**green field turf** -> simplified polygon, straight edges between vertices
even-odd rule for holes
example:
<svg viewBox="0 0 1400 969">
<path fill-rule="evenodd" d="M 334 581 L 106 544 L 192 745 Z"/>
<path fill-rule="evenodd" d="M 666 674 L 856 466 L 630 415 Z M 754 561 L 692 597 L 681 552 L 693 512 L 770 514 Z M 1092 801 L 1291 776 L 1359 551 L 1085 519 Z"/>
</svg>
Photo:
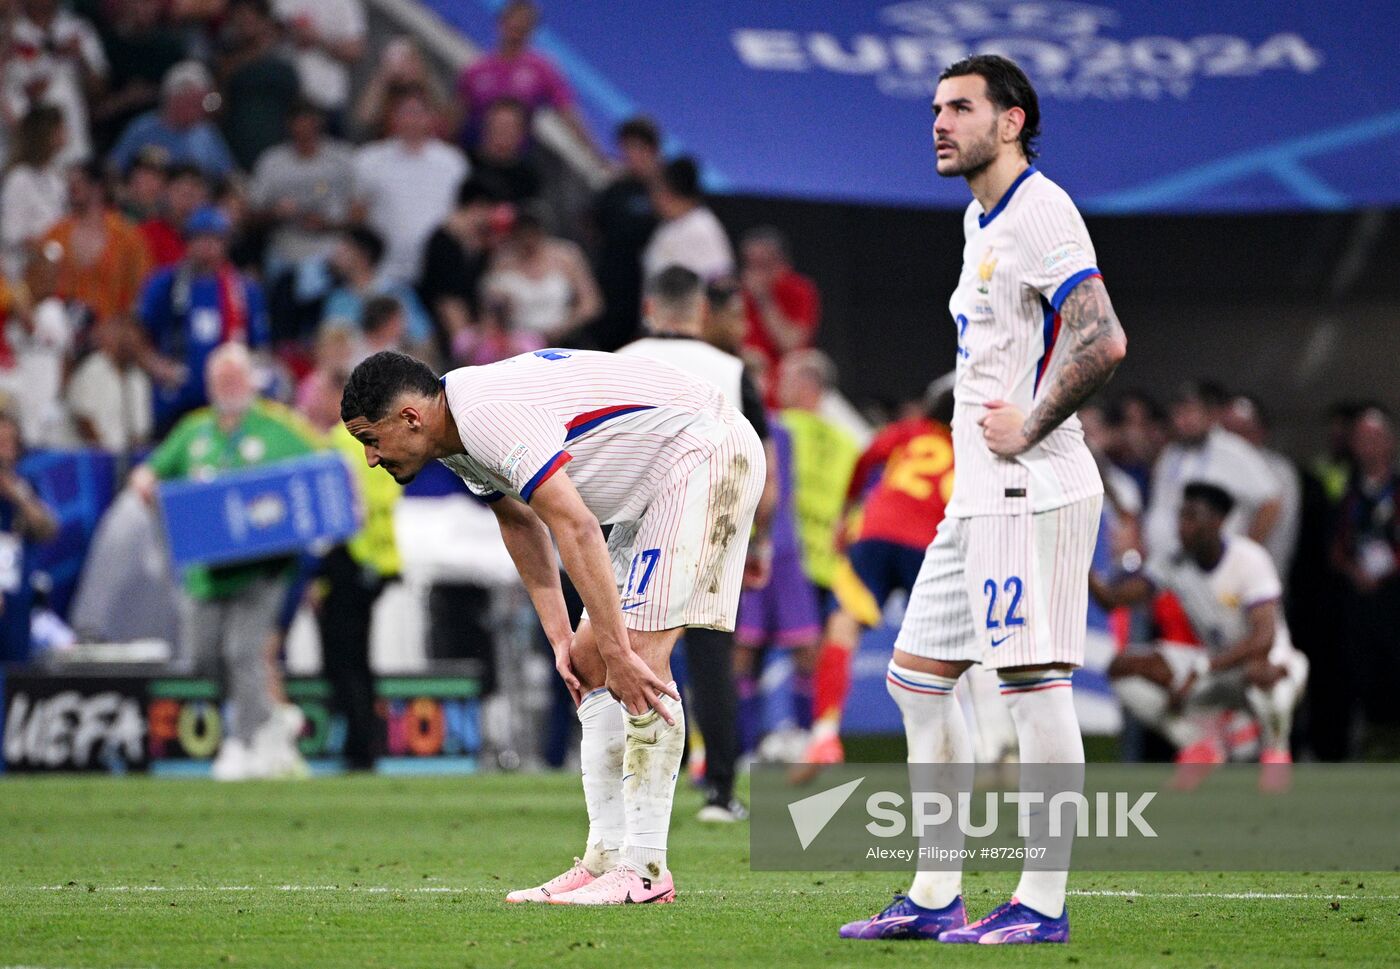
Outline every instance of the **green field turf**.
<svg viewBox="0 0 1400 969">
<path fill-rule="evenodd" d="M 566 966 L 649 967 L 878 965 L 1183 967 L 1394 966 L 1400 961 L 1400 874 L 1078 874 L 1071 879 L 1072 945 L 983 949 L 922 943 L 840 942 L 835 927 L 880 908 L 906 881 L 890 874 L 750 873 L 747 826 L 705 827 L 692 820 L 699 799 L 686 789 L 678 797 L 671 855 L 680 897 L 675 905 L 594 910 L 504 905 L 503 893 L 558 873 L 581 846 L 585 820 L 574 776 L 483 776 L 451 779 L 350 778 L 240 785 L 137 778 L 0 779 L 0 967 L 429 967 Z M 981 915 L 1011 891 L 1014 875 L 972 875 L 965 881 L 970 912 Z"/>
</svg>

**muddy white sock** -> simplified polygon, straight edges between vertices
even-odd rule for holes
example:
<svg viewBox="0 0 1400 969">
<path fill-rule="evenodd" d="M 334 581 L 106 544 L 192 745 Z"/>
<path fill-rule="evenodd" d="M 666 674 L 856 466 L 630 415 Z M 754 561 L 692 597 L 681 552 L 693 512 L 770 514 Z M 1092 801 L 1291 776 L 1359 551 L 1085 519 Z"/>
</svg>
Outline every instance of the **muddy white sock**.
<svg viewBox="0 0 1400 969">
<path fill-rule="evenodd" d="M 589 830 L 583 862 L 591 873 L 599 875 L 617 865 L 621 859 L 621 849 L 626 828 L 621 779 L 623 771 L 624 731 L 622 708 L 606 689 L 600 688 L 588 694 L 578 708 L 577 714 L 582 728 L 580 754 L 582 779 L 589 820 Z"/>
<path fill-rule="evenodd" d="M 623 756 L 622 794 L 627 823 L 621 861 L 646 876 L 657 876 L 667 870 L 667 843 L 676 779 L 683 753 L 685 733 L 685 720 L 681 702 L 664 696 L 660 700 L 675 721 L 669 726 L 654 709 L 636 717 L 624 712 L 625 730 L 625 748 Z"/>
</svg>

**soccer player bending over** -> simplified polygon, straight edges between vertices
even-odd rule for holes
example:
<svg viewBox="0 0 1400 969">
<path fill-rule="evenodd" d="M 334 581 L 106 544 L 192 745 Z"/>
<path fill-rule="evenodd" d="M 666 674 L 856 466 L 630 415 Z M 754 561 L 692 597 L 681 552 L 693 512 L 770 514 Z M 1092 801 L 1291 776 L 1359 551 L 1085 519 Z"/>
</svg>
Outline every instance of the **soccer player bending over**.
<svg viewBox="0 0 1400 969">
<path fill-rule="evenodd" d="M 1291 771 L 1289 740 L 1293 712 L 1306 684 L 1308 659 L 1293 646 L 1280 606 L 1282 586 L 1272 559 L 1261 545 L 1242 535 L 1223 535 L 1223 524 L 1235 505 L 1231 495 L 1216 485 L 1196 481 L 1186 485 L 1178 518 L 1179 552 L 1149 560 L 1142 572 L 1119 578 L 1111 584 L 1090 573 L 1090 592 L 1104 608 L 1148 602 L 1159 590 L 1172 592 L 1181 604 L 1202 646 L 1167 643 L 1117 656 L 1107 671 L 1120 700 L 1140 721 L 1162 734 L 1179 749 L 1178 762 L 1190 766 L 1179 775 L 1179 786 L 1190 786 L 1205 775 L 1201 767 L 1225 762 L 1225 744 L 1217 729 L 1220 712 L 1247 709 L 1257 720 L 1261 731 L 1260 788 L 1272 792 L 1288 787 Z"/>
<path fill-rule="evenodd" d="M 340 411 L 347 428 L 364 446 L 366 460 L 407 484 L 429 460 L 439 459 L 490 505 L 555 654 L 557 670 L 575 698 L 582 727 L 581 762 L 589 826 L 586 849 L 571 869 L 537 887 L 509 893 L 506 901 L 593 905 L 672 901 L 676 895 L 666 853 L 673 794 L 685 736 L 683 712 L 669 666 L 670 652 L 685 627 L 733 630 L 750 529 L 766 476 L 764 450 L 754 430 L 715 386 L 656 360 L 574 350 L 540 350 L 486 366 L 457 369 L 440 379 L 424 364 L 403 354 L 381 351 L 357 366 L 346 385 Z M 550 536 L 587 609 L 577 631 L 570 627 Z M 614 526 L 605 542 L 599 523 Z"/>
<path fill-rule="evenodd" d="M 937 173 L 965 178 L 974 198 L 964 215 L 965 244 L 961 274 L 949 306 L 959 336 L 952 425 L 956 475 L 946 515 L 925 555 L 894 650 L 886 685 L 903 713 L 910 764 L 972 764 L 973 752 L 962 713 L 952 694 L 958 678 L 975 662 L 996 672 L 1013 721 L 1023 765 L 1083 765 L 1084 753 L 1069 682 L 1073 668 L 1082 664 L 1087 623 L 1087 576 L 1100 520 L 1103 486 L 1074 411 L 1106 383 L 1126 352 L 1126 338 L 1109 301 L 1086 227 L 1069 196 L 1031 164 L 1039 123 L 1038 97 L 1023 71 L 1006 58 L 986 54 L 962 60 L 943 71 L 932 103 Z M 839 931 L 846 938 L 936 938 L 944 942 L 1014 943 L 1067 941 L 1066 870 L 1035 870 L 1028 863 L 1013 897 L 981 920 L 967 925 L 959 871 L 918 871 L 910 891 L 873 918 L 848 924 Z"/>
</svg>

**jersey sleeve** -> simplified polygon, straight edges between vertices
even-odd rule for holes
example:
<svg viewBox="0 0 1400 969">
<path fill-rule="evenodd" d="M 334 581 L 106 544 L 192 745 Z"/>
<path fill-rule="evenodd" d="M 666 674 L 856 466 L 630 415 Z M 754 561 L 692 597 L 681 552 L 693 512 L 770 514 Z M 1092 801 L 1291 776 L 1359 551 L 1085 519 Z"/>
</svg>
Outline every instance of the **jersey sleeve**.
<svg viewBox="0 0 1400 969">
<path fill-rule="evenodd" d="M 1101 276 L 1086 226 L 1078 212 L 1067 199 L 1038 199 L 1028 207 L 1021 222 L 1025 284 L 1035 288 L 1057 313 L 1072 290 L 1088 278 Z"/>
<path fill-rule="evenodd" d="M 566 429 L 551 414 L 525 404 L 513 402 L 494 402 L 475 405 L 457 418 L 458 430 L 466 452 L 475 460 L 499 475 L 528 503 L 536 489 L 572 458 L 564 448 Z"/>
<path fill-rule="evenodd" d="M 1235 573 L 1232 578 L 1237 587 L 1236 594 L 1241 608 L 1247 610 L 1255 606 L 1280 599 L 1282 595 L 1282 585 L 1273 561 L 1262 547 L 1253 543 L 1246 543 L 1236 539 L 1232 550 L 1237 559 Z"/>
</svg>

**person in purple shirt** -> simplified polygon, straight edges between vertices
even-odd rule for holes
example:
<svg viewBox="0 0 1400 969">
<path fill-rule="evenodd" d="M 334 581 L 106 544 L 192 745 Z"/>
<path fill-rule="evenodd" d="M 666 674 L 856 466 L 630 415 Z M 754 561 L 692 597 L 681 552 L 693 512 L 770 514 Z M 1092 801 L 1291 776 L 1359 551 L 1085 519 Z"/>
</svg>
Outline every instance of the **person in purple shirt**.
<svg viewBox="0 0 1400 969">
<path fill-rule="evenodd" d="M 510 99 L 523 103 L 531 113 L 546 106 L 555 110 L 584 145 L 599 159 L 601 154 L 576 107 L 573 92 L 557 67 L 546 57 L 530 47 L 531 38 L 539 19 L 538 7 L 530 0 L 509 0 L 498 13 L 498 47 L 466 68 L 458 79 L 457 91 L 467 112 L 463 141 L 464 147 L 475 148 L 486 109 L 497 100 Z"/>
</svg>

